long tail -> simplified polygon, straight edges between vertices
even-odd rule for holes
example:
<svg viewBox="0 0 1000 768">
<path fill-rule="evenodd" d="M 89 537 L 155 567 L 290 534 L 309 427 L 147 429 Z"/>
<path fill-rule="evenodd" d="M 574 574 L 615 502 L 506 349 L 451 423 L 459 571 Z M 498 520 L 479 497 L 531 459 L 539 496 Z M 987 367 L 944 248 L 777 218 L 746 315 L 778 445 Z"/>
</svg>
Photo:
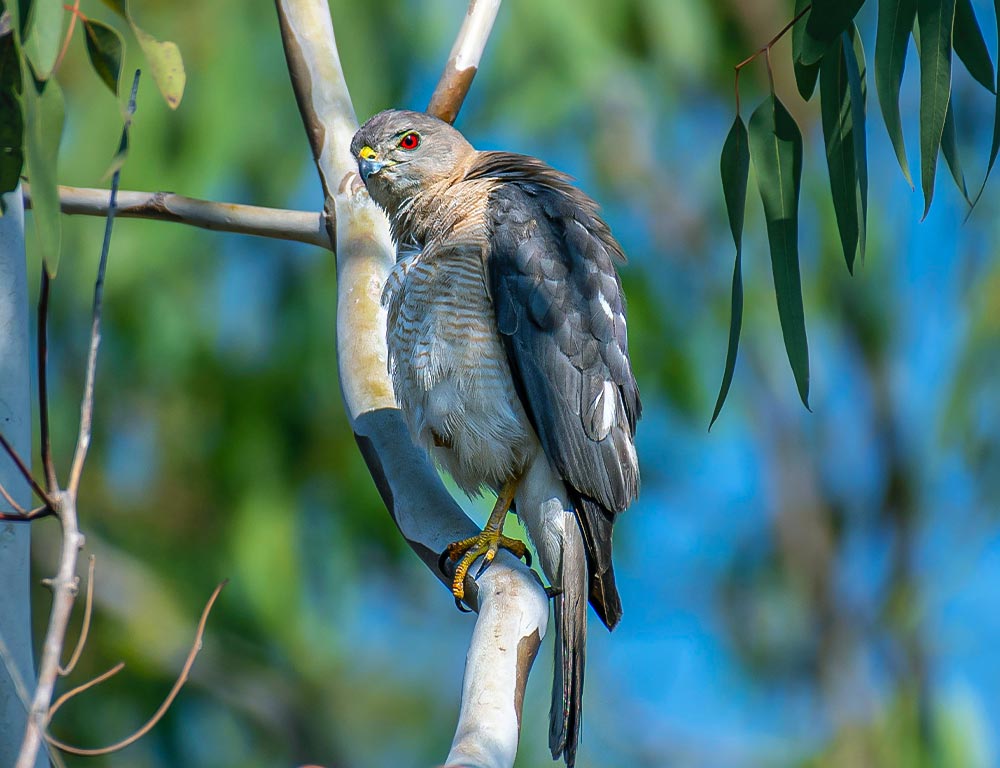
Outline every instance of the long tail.
<svg viewBox="0 0 1000 768">
<path fill-rule="evenodd" d="M 582 537 L 575 519 L 567 519 L 563 541 L 561 591 L 554 599 L 555 649 L 554 677 L 551 703 L 549 743 L 553 758 L 563 757 L 567 766 L 574 767 L 582 723 L 582 703 L 586 649 L 588 587 L 587 559 Z"/>
</svg>

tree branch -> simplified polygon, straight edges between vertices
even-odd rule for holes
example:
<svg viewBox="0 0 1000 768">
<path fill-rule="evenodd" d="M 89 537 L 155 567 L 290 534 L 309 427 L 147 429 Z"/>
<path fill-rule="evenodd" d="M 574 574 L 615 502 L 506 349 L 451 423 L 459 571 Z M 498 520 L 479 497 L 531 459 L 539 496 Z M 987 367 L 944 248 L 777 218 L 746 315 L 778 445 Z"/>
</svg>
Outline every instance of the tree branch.
<svg viewBox="0 0 1000 768">
<path fill-rule="evenodd" d="M 334 222 L 328 221 L 324 213 L 277 209 L 205 200 L 164 192 L 120 191 L 117 198 L 116 216 L 124 218 L 136 218 L 180 223 L 215 231 L 224 231 L 306 243 L 330 249 L 331 240 L 327 233 L 334 228 Z M 59 193 L 62 212 L 69 215 L 108 216 L 108 190 L 59 186 Z M 32 204 L 29 184 L 23 184 L 24 205 L 29 209 Z"/>
<path fill-rule="evenodd" d="M 326 209 L 335 209 L 338 283 L 337 349 L 342 393 L 358 444 L 384 501 L 405 540 L 444 585 L 451 581 L 437 569 L 438 554 L 452 541 L 478 532 L 479 528 L 451 498 L 425 453 L 413 444 L 395 401 L 386 368 L 386 317 L 380 301 L 382 287 L 395 259 L 386 219 L 365 192 L 348 145 L 358 126 L 340 62 L 326 0 L 276 0 L 283 42 L 293 86 L 327 198 Z M 503 551 L 477 584 L 471 576 L 466 579 L 467 601 L 479 612 L 467 659 L 462 708 L 449 762 L 494 768 L 513 765 L 519 732 L 520 713 L 527 677 L 546 628 L 549 604 L 540 583 L 527 567 Z M 480 14 L 472 28 L 468 16 L 462 32 L 467 39 L 485 42 L 485 33 L 466 30 L 482 28 Z M 455 90 L 455 112 L 472 77 Z"/>
<path fill-rule="evenodd" d="M 59 670 L 68 626 L 78 589 L 78 579 L 75 572 L 79 553 L 84 544 L 84 537 L 79 530 L 77 512 L 77 491 L 90 440 L 97 355 L 100 343 L 101 315 L 104 279 L 110 245 L 110 237 L 114 218 L 115 200 L 120 174 L 120 168 L 113 176 L 107 222 L 94 293 L 88 361 L 77 443 L 66 491 L 53 489 L 54 498 L 50 504 L 62 523 L 62 546 L 57 576 L 49 582 L 53 592 L 53 600 L 39 664 L 38 679 L 16 768 L 31 768 L 34 764 L 48 724 L 50 707 Z M 126 133 L 134 112 L 139 75 L 138 69 L 134 78 L 120 146 L 124 145 Z"/>
<path fill-rule="evenodd" d="M 469 6 L 444 71 L 432 95 L 427 112 L 448 122 L 453 123 L 462 105 L 477 71 L 487 41 L 502 0 L 470 0 Z"/>
</svg>

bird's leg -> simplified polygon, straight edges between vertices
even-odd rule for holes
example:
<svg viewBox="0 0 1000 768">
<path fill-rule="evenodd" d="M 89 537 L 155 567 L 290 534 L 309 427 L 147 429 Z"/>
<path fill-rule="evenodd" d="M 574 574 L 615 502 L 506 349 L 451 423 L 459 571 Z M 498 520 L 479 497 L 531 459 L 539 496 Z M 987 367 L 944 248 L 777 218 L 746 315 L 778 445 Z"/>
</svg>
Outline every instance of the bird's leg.
<svg viewBox="0 0 1000 768">
<path fill-rule="evenodd" d="M 459 607 L 464 596 L 464 580 L 469 568 L 479 556 L 483 555 L 483 561 L 476 575 L 478 579 L 493 560 L 501 547 L 509 550 L 519 558 L 524 558 L 530 567 L 531 561 L 530 555 L 524 542 L 507 537 L 502 534 L 503 525 L 521 478 L 517 477 L 504 483 L 490 516 L 482 532 L 475 536 L 449 544 L 442 553 L 441 560 L 442 566 L 446 558 L 456 562 L 452 587 L 453 594 Z"/>
</svg>

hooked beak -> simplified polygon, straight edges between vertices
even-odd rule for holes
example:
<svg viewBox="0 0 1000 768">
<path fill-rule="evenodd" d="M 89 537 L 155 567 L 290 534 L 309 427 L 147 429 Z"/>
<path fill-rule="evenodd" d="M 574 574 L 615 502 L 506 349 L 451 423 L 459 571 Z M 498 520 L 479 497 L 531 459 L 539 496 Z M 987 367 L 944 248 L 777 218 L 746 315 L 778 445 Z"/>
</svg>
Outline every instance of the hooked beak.
<svg viewBox="0 0 1000 768">
<path fill-rule="evenodd" d="M 377 173 L 388 164 L 384 162 L 369 158 L 360 158 L 358 162 L 359 172 L 362 179 L 366 184 L 371 175 Z"/>
</svg>

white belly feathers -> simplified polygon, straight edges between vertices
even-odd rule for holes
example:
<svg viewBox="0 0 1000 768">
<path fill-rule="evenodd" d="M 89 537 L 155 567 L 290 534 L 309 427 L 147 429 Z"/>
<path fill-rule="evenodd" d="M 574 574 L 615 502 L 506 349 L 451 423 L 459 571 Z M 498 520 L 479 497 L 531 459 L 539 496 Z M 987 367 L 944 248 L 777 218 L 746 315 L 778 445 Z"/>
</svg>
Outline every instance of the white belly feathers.
<svg viewBox="0 0 1000 768">
<path fill-rule="evenodd" d="M 493 307 L 486 290 L 481 253 L 476 249 L 464 247 L 408 256 L 396 264 L 383 291 L 383 303 L 388 309 L 388 334 L 389 370 L 396 396 L 415 442 L 424 446 L 468 494 L 477 494 L 486 485 L 494 490 L 523 469 L 540 447 L 514 388 L 506 356 L 497 332 Z"/>
</svg>

